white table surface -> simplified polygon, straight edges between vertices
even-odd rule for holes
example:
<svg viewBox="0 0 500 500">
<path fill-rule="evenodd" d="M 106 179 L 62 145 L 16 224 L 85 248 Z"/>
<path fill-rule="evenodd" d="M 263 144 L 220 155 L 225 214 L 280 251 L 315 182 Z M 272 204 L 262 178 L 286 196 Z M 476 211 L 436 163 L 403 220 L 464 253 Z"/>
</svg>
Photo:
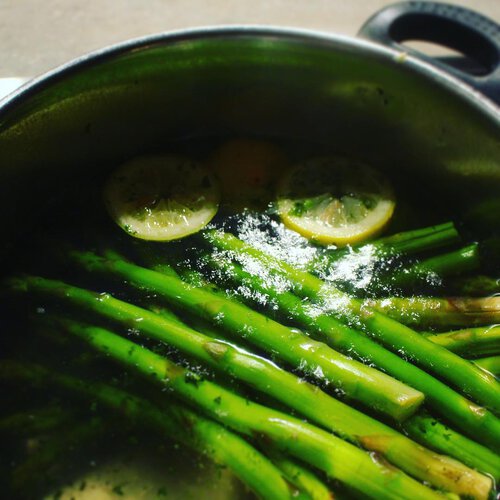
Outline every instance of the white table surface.
<svg viewBox="0 0 500 500">
<path fill-rule="evenodd" d="M 391 1 L 383 0 L 83 0 L 0 0 L 0 77 L 33 76 L 44 72 L 68 60 L 101 47 L 128 39 L 153 33 L 198 26 L 222 24 L 261 24 L 300 27 L 353 35 L 370 15 Z M 500 0 L 455 0 L 456 4 L 472 8 L 500 22 Z"/>
</svg>

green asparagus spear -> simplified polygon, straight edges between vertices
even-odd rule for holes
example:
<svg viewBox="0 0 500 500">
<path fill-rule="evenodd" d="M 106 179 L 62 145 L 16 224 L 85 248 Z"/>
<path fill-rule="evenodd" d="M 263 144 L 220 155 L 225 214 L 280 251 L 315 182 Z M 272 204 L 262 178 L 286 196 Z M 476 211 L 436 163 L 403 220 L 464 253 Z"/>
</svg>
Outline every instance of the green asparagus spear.
<svg viewBox="0 0 500 500">
<path fill-rule="evenodd" d="M 351 248 L 347 247 L 329 251 L 327 261 L 332 264 L 340 259 L 353 252 L 360 252 L 367 248 L 374 250 L 376 255 L 381 258 L 385 258 L 402 254 L 411 255 L 421 252 L 432 250 L 460 242 L 460 236 L 452 222 L 448 222 L 442 224 L 399 233 L 386 237 L 380 238 L 373 242 L 357 245 Z M 312 261 L 310 269 L 315 270 L 317 262 Z"/>
<path fill-rule="evenodd" d="M 280 453 L 271 453 L 270 458 L 274 465 L 278 467 L 289 481 L 289 482 L 297 487 L 299 491 L 303 491 L 309 496 L 311 500 L 333 500 L 338 498 L 337 493 L 334 494 L 332 490 L 312 472 L 295 461 Z"/>
<path fill-rule="evenodd" d="M 368 299 L 363 302 L 365 306 L 381 312 L 402 323 L 423 329 L 431 327 L 440 329 L 473 327 L 500 323 L 500 296 L 480 298 L 456 297 L 440 298 L 416 296 L 411 298 L 393 297 L 381 299 Z"/>
<path fill-rule="evenodd" d="M 206 232 L 208 240 L 222 249 L 249 255 L 261 260 L 275 271 L 291 281 L 296 292 L 316 302 L 331 314 L 352 325 L 358 325 L 364 329 L 368 335 L 372 336 L 392 350 L 402 353 L 416 363 L 429 370 L 460 389 L 466 394 L 493 411 L 500 413 L 500 385 L 494 378 L 488 376 L 476 366 L 442 347 L 427 340 L 411 329 L 374 309 L 370 304 L 348 296 L 327 283 L 306 272 L 298 270 L 284 262 L 280 261 L 249 245 L 230 234 L 214 230 Z M 496 425 L 500 430 L 500 422 L 497 418 Z"/>
<path fill-rule="evenodd" d="M 497 468 L 500 461 L 500 455 L 498 455 L 498 447 L 493 451 L 488 451 L 477 443 L 461 435 L 438 420 L 422 412 L 405 422 L 403 429 L 414 440 L 433 450 L 440 451 L 444 448 L 448 449 L 449 454 L 464 463 L 474 462 L 476 468 L 485 472 L 490 471 L 490 474 L 498 481 L 494 470 Z"/>
<path fill-rule="evenodd" d="M 399 254 L 412 255 L 419 252 L 429 251 L 459 243 L 461 238 L 453 222 L 447 222 L 441 224 L 412 230 L 406 231 L 381 238 L 375 243 L 386 248 L 390 248 L 391 254 Z"/>
<path fill-rule="evenodd" d="M 290 391 L 291 386 L 279 377 L 277 371 L 283 371 L 271 364 L 272 369 L 262 373 L 264 385 L 259 387 L 255 382 L 259 377 L 253 376 L 254 387 L 274 397 L 298 411 L 315 423 L 335 432 L 343 438 L 369 450 L 376 452 L 411 475 L 434 486 L 462 495 L 469 495 L 464 477 L 454 463 L 450 463 L 446 457 L 429 454 L 426 449 L 416 447 L 414 442 L 409 442 L 391 428 L 344 404 L 327 396 L 317 387 L 308 394 L 309 388 L 307 383 L 300 381 L 301 385 Z M 413 435 L 419 443 L 425 444 L 429 439 L 424 430 L 423 435 L 413 430 L 432 426 L 433 432 L 439 435 L 437 439 L 430 438 L 433 450 L 457 459 L 485 474 L 492 476 L 496 480 L 500 480 L 500 456 L 490 450 L 446 427 L 424 413 L 420 412 L 399 425 L 405 434 Z M 219 333 L 209 330 L 206 325 L 195 319 L 196 328 L 216 339 Z M 162 308 L 153 307 L 156 313 L 171 318 L 179 319 L 169 311 Z M 384 436 L 383 440 L 372 440 L 368 436 Z M 455 454 L 457 449 L 461 450 L 459 454 Z M 480 484 L 471 478 L 473 483 Z M 383 442 L 384 446 L 376 446 Z"/>
<path fill-rule="evenodd" d="M 14 470 L 12 476 L 13 490 L 25 494 L 30 493 L 30 498 L 45 486 L 52 482 L 52 476 L 58 474 L 62 464 L 60 457 L 64 455 L 66 464 L 68 457 L 68 449 L 81 455 L 82 447 L 89 446 L 89 443 L 96 443 L 100 438 L 104 438 L 109 429 L 106 420 L 95 415 L 89 420 L 75 423 L 69 428 L 64 429 L 57 435 L 51 436 L 50 440 L 44 443 L 41 450 L 29 458 Z M 311 472 L 293 461 L 280 454 L 270 457 L 271 462 L 282 472 L 284 478 L 292 485 L 296 487 L 296 492 L 289 496 L 295 500 L 333 500 L 333 494 L 330 489 Z"/>
<path fill-rule="evenodd" d="M 500 456 L 490 450 L 463 436 L 443 425 L 436 426 L 437 420 L 421 411 L 401 424 L 400 428 L 407 434 L 413 435 L 416 441 L 423 444 L 427 443 L 428 437 L 415 432 L 416 428 L 433 426 L 437 433 L 442 432 L 438 439 L 433 440 L 432 449 L 441 453 L 460 460 L 465 464 L 491 476 L 496 479 L 500 479 L 499 475 L 500 469 Z M 213 286 L 208 284 L 203 275 L 198 271 L 183 267 L 178 268 L 176 272 L 172 267 L 164 264 L 160 265 L 154 263 L 154 269 L 161 269 L 164 265 L 168 273 L 178 276 L 197 286 L 210 286 L 211 291 L 217 291 Z M 206 323 L 195 318 L 190 318 L 190 322 L 203 332 L 207 331 Z M 353 422 L 354 418 L 342 415 L 343 419 Z M 400 461 L 398 466 L 409 472 L 405 465 Z M 217 338 L 217 334 L 209 330 L 207 334 Z M 387 454 L 384 456 L 396 464 L 396 458 L 389 458 Z M 407 450 L 406 454 L 413 456 L 414 452 Z M 412 422 L 413 418 L 417 419 L 419 426 Z M 160 315 L 165 310 L 155 309 Z M 377 343 L 372 348 L 381 348 Z M 461 450 L 460 454 L 455 455 L 457 449 Z M 386 351 L 390 356 L 394 356 L 392 352 Z M 290 310 L 296 308 L 290 308 L 286 314 L 290 315 Z M 426 479 L 429 483 L 434 484 L 432 480 Z M 379 429 L 373 433 L 381 433 Z M 396 356 L 396 361 L 402 361 Z M 351 429 L 361 435 L 356 429 Z M 453 440 L 458 436 L 458 442 Z M 364 446 L 359 441 L 357 445 Z M 343 439 L 350 439 L 345 435 Z M 421 372 L 424 377 L 427 373 Z M 322 423 L 316 419 L 316 423 Z M 401 447 L 393 447 L 399 450 Z M 463 443 L 468 443 L 464 447 Z M 351 343 L 347 344 L 352 347 Z"/>
<path fill-rule="evenodd" d="M 438 263 L 429 263 L 431 268 L 426 274 L 417 266 L 409 278 L 408 272 L 397 272 L 389 277 L 386 272 L 392 261 L 402 254 L 408 255 L 433 249 L 460 241 L 460 237 L 452 223 L 437 226 L 405 232 L 353 247 L 346 247 L 333 251 L 329 250 L 317 251 L 305 267 L 315 275 L 333 277 L 337 287 L 343 291 L 358 296 L 363 295 L 369 287 L 370 291 L 382 290 L 386 293 L 393 286 L 401 286 L 410 279 L 415 279 L 427 282 L 424 278 L 431 277 L 435 281 L 435 270 L 450 274 L 465 266 L 460 260 L 451 271 Z M 352 273 L 361 276 L 365 276 L 368 271 L 370 278 L 369 284 L 353 286 Z M 383 262 L 383 266 L 375 271 L 372 269 L 375 262 Z M 402 284 L 395 280 L 396 275 Z M 461 260 L 468 262 L 465 258 Z"/>
<path fill-rule="evenodd" d="M 33 410 L 19 412 L 0 419 L 0 433 L 5 433 L 11 436 L 28 436 L 43 433 L 51 430 L 66 423 L 74 418 L 74 412 L 68 410 L 55 405 L 51 405 L 43 408 L 37 408 Z"/>
<path fill-rule="evenodd" d="M 323 382 L 327 381 L 344 392 L 347 396 L 363 403 L 398 420 L 404 420 L 414 413 L 423 401 L 423 394 L 372 368 L 338 353 L 324 344 L 313 340 L 297 330 L 286 327 L 243 305 L 206 291 L 188 286 L 180 279 L 143 268 L 121 260 L 107 260 L 90 253 L 72 252 L 73 258 L 88 270 L 114 274 L 122 277 L 132 285 L 147 288 L 187 310 L 224 326 L 227 331 L 239 336 L 280 357 L 293 366 L 307 371 L 318 378 Z M 30 285 L 36 286 L 35 281 L 31 280 Z"/>
<path fill-rule="evenodd" d="M 487 493 L 489 481 L 484 482 L 484 477 L 446 457 L 430 453 L 391 428 L 332 398 L 318 388 L 292 375 L 261 357 L 253 355 L 240 348 L 236 348 L 227 343 L 200 334 L 190 329 L 167 310 L 159 310 L 160 318 L 136 307 L 122 303 L 120 308 L 121 320 L 128 324 L 141 317 L 139 329 L 152 338 L 169 342 L 170 336 L 169 331 L 185 332 L 180 344 L 186 345 L 198 337 L 201 346 L 209 354 L 208 363 L 217 368 L 222 368 L 227 372 L 257 389 L 275 398 L 301 413 L 313 422 L 330 430 L 347 440 L 382 455 L 388 460 L 410 474 L 437 487 L 462 495 L 476 495 L 480 486 Z M 497 464 L 493 464 L 483 472 L 500 477 L 500 458 Z M 112 307 L 112 302 L 107 301 L 102 307 Z M 66 322 L 66 328 L 72 329 L 71 323 Z"/>
<path fill-rule="evenodd" d="M 441 456 L 431 454 L 392 429 L 332 398 L 319 389 L 280 369 L 272 363 L 229 344 L 203 335 L 191 329 L 164 311 L 162 317 L 137 307 L 109 297 L 105 300 L 90 292 L 56 282 L 45 281 L 41 290 L 47 292 L 53 291 L 81 306 L 121 321 L 128 325 L 133 324 L 151 337 L 168 342 L 206 362 L 210 365 L 223 370 L 285 403 L 326 428 L 355 443 L 377 452 L 412 475 L 438 487 L 462 494 L 471 494 L 477 490 L 477 484 L 487 488 L 482 477 L 464 466 Z M 373 440 L 372 436 L 382 436 L 380 440 Z M 495 475 L 500 474 L 500 463 Z M 491 474 L 492 467 L 486 471 Z"/>
<path fill-rule="evenodd" d="M 492 357 L 487 357 L 474 360 L 474 363 L 484 369 L 491 373 L 498 378 L 500 378 L 500 356 L 490 356 Z"/>
<path fill-rule="evenodd" d="M 402 287 L 414 286 L 420 283 L 427 283 L 433 280 L 460 274 L 480 268 L 479 248 L 478 244 L 474 243 L 463 248 L 450 252 L 425 259 L 397 272 L 391 277 L 390 282 L 393 286 Z"/>
<path fill-rule="evenodd" d="M 206 456 L 217 463 L 228 467 L 252 490 L 260 497 L 271 500 L 294 498 L 293 493 L 277 468 L 264 456 L 240 437 L 216 423 L 198 415 L 194 412 L 172 402 L 161 409 L 144 399 L 103 383 L 89 381 L 53 371 L 39 365 L 6 360 L 1 360 L 0 365 L 0 378 L 18 382 L 22 381 L 44 390 L 53 385 L 57 386 L 86 400 L 95 401 L 110 409 L 123 415 L 132 422 L 142 426 L 146 425 L 157 430 L 164 436 L 173 439 Z"/>
<path fill-rule="evenodd" d="M 259 277 L 258 267 L 255 274 L 246 273 L 239 265 L 228 263 L 227 259 L 216 259 L 208 258 L 207 262 L 220 268 L 224 271 L 225 276 L 236 279 L 245 286 L 261 294 L 267 294 L 272 304 L 278 306 L 282 312 L 304 325 L 312 334 L 345 352 L 385 369 L 389 373 L 408 383 L 413 385 L 426 394 L 426 400 L 433 409 L 445 418 L 450 420 L 459 428 L 489 446 L 500 446 L 500 429 L 498 419 L 489 412 L 476 412 L 477 407 L 441 382 L 417 367 L 403 360 L 393 353 L 330 316 L 313 310 L 312 315 L 308 303 L 304 303 L 290 292 L 277 291 L 268 281 Z"/>
<path fill-rule="evenodd" d="M 486 297 L 487 296 L 496 294 L 500 294 L 500 277 L 495 278 L 484 275 L 472 275 L 474 276 L 461 277 L 454 280 L 451 284 L 451 289 L 453 290 L 453 294 L 460 296 Z"/>
<path fill-rule="evenodd" d="M 425 334 L 427 339 L 448 349 L 464 357 L 469 358 L 492 355 L 500 355 L 500 325 L 492 325 L 484 327 L 479 327 L 452 331 L 444 333 L 436 334 L 429 333 Z"/>
<path fill-rule="evenodd" d="M 371 498 L 422 498 L 440 498 L 440 496 L 398 470 L 373 461 L 370 455 L 322 430 L 288 415 L 252 402 L 179 366 L 143 347 L 102 328 L 79 326 L 73 323 L 71 333 L 76 334 L 97 350 L 104 352 L 111 358 L 157 382 L 161 385 L 170 389 L 173 393 L 236 431 L 264 441 L 283 452 L 288 453 L 309 464 L 322 470 L 332 478 L 340 481 Z M 363 470 L 363 474 L 359 475 L 358 470 Z"/>
</svg>

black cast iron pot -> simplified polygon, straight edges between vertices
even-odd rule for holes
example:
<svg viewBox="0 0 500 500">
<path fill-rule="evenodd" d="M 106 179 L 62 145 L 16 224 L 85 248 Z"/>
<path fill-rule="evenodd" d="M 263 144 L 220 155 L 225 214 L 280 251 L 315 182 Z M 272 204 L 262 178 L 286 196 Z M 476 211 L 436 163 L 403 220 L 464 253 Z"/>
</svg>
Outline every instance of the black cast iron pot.
<svg viewBox="0 0 500 500">
<path fill-rule="evenodd" d="M 36 79 L 5 99 L 0 105 L 0 199 L 3 229 L 2 251 L 8 250 L 19 231 L 26 233 L 41 213 L 47 216 L 47 201 L 58 191 L 85 181 L 135 154 L 160 148 L 165 142 L 200 137 L 257 135 L 320 143 L 412 178 L 425 206 L 432 206 L 435 196 L 445 196 L 458 210 L 479 199 L 500 196 L 500 110 L 495 102 L 500 100 L 500 26 L 468 10 L 431 2 L 409 2 L 387 7 L 368 21 L 359 34 L 380 43 L 310 31 L 265 27 L 218 27 L 163 34 L 131 41 L 85 56 Z M 414 38 L 438 42 L 460 50 L 481 64 L 484 74 L 474 75 L 414 53 L 399 43 Z"/>
<path fill-rule="evenodd" d="M 6 230 L 25 227 L 24 218 L 33 216 L 33 207 L 39 207 L 51 192 L 89 175 L 93 169 L 110 168 L 120 160 L 157 146 L 166 140 L 200 136 L 255 134 L 329 143 L 342 152 L 355 154 L 384 167 L 408 171 L 425 192 L 448 192 L 458 205 L 471 198 L 500 192 L 500 111 L 494 101 L 500 99 L 500 30 L 497 24 L 466 9 L 430 2 L 408 2 L 390 6 L 369 19 L 359 34 L 391 46 L 317 32 L 265 27 L 219 27 L 162 34 L 120 44 L 75 60 L 33 81 L 5 99 L 0 108 L 0 197 Z M 480 63 L 486 74 L 477 77 L 417 54 L 398 43 L 413 38 L 436 41 L 461 50 Z"/>
</svg>

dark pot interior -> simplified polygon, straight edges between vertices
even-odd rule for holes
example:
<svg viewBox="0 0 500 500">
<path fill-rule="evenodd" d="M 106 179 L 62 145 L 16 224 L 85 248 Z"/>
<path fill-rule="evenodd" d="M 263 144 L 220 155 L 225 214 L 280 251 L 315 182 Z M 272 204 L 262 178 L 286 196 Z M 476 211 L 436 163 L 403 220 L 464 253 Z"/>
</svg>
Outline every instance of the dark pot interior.
<svg viewBox="0 0 500 500">
<path fill-rule="evenodd" d="M 494 106 L 431 68 L 403 55 L 360 41 L 293 32 L 244 29 L 226 29 L 157 37 L 119 47 L 67 66 L 21 92 L 4 105 L 0 115 L 0 197 L 5 221 L 16 219 L 15 227 L 22 227 L 21 220 L 53 192 L 67 182 L 74 183 L 139 152 L 160 148 L 165 141 L 200 136 L 229 135 L 257 135 L 314 141 L 331 145 L 332 149 L 366 159 L 382 168 L 411 172 L 424 191 L 450 192 L 457 203 L 488 192 L 496 193 L 500 186 L 500 115 Z"/>
<path fill-rule="evenodd" d="M 437 201 L 449 200 L 451 212 L 484 197 L 497 196 L 500 191 L 500 112 L 489 102 L 429 66 L 395 52 L 365 42 L 298 32 L 249 29 L 224 29 L 160 36 L 114 48 L 73 63 L 30 85 L 6 101 L 0 111 L 0 200 L 4 224 L 2 251 L 11 250 L 16 233 L 26 233 L 47 214 L 47 206 L 56 193 L 71 192 L 84 183 L 101 182 L 103 176 L 119 162 L 142 152 L 159 150 L 176 141 L 226 136 L 262 136 L 290 141 L 323 144 L 329 149 L 362 159 L 411 181 L 427 211 Z M 241 492 L 226 473 L 223 487 L 211 478 L 192 482 L 195 489 L 210 483 L 221 497 L 241 497 Z M 168 480 L 176 490 L 177 472 Z M 193 475 L 188 465 L 178 475 Z"/>
</svg>

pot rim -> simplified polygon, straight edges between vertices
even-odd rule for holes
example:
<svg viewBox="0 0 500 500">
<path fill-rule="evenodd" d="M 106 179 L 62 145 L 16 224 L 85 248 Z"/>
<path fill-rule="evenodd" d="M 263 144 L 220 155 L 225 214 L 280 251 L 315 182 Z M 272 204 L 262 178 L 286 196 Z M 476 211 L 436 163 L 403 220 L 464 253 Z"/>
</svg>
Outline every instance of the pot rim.
<svg viewBox="0 0 500 500">
<path fill-rule="evenodd" d="M 157 45 L 162 45 L 193 40 L 216 38 L 255 37 L 270 37 L 312 44 L 318 47 L 349 49 L 377 57 L 384 61 L 394 64 L 401 64 L 406 68 L 430 80 L 451 93 L 466 101 L 494 123 L 500 126 L 500 107 L 483 94 L 458 78 L 435 66 L 410 54 L 403 50 L 399 50 L 357 37 L 330 33 L 325 31 L 273 25 L 236 25 L 212 25 L 157 33 L 127 40 L 100 48 L 72 59 L 28 81 L 0 100 L 0 118 L 11 109 L 49 85 L 57 82 L 72 74 L 131 51 Z"/>
</svg>

